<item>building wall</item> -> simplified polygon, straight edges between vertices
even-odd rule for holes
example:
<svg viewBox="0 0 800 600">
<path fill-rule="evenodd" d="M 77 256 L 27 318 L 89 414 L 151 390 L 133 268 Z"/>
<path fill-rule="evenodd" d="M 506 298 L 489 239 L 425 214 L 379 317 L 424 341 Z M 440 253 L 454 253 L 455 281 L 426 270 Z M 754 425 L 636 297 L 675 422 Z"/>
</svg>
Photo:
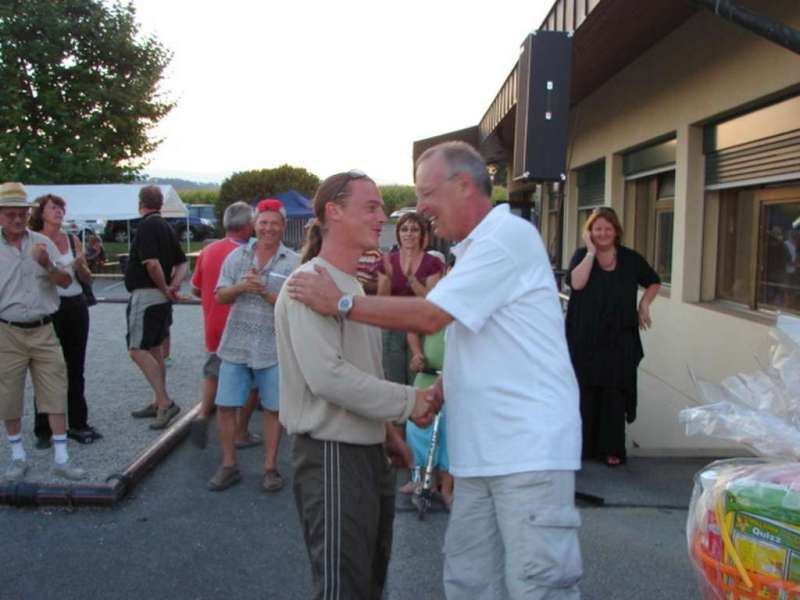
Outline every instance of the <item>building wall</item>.
<svg viewBox="0 0 800 600">
<path fill-rule="evenodd" d="M 622 212 L 624 190 L 621 160 L 622 153 L 665 135 L 677 135 L 675 226 L 673 241 L 673 283 L 652 306 L 654 328 L 643 335 L 646 356 L 640 368 L 639 387 L 640 407 L 638 421 L 629 427 L 629 442 L 634 444 L 633 452 L 712 453 L 726 452 L 729 445 L 708 439 L 686 438 L 676 416 L 681 409 L 699 402 L 687 368 L 691 365 L 696 375 L 716 382 L 739 371 L 752 371 L 758 367 L 752 355 L 765 349 L 770 319 L 754 314 L 737 314 L 712 303 L 702 304 L 704 170 L 702 150 L 702 125 L 721 115 L 760 102 L 800 85 L 800 56 L 702 10 L 573 108 L 570 156 L 570 179 L 566 187 L 563 266 L 567 265 L 581 237 L 576 226 L 576 180 L 574 169 L 605 157 L 606 164 L 605 203 Z M 761 3 L 753 9 L 800 30 L 800 7 L 796 0 L 775 0 Z"/>
</svg>

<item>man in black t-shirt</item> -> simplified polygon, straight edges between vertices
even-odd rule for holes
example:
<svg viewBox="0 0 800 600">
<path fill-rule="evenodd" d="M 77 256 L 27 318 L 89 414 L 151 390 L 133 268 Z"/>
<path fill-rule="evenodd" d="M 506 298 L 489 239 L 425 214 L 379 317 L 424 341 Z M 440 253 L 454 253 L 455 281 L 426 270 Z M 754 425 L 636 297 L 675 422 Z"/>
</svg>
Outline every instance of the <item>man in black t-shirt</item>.
<svg viewBox="0 0 800 600">
<path fill-rule="evenodd" d="M 172 303 L 178 299 L 177 293 L 187 272 L 187 260 L 173 229 L 160 215 L 163 199 L 161 188 L 153 185 L 141 189 L 139 195 L 139 211 L 142 217 L 133 240 L 125 276 L 125 285 L 130 294 L 126 312 L 127 318 L 127 342 L 130 356 L 143 373 L 154 391 L 154 402 L 130 413 L 136 418 L 156 418 L 149 428 L 163 430 L 178 413 L 180 409 L 169 397 L 166 390 L 166 379 L 162 345 L 169 334 L 169 327 L 172 321 Z"/>
</svg>

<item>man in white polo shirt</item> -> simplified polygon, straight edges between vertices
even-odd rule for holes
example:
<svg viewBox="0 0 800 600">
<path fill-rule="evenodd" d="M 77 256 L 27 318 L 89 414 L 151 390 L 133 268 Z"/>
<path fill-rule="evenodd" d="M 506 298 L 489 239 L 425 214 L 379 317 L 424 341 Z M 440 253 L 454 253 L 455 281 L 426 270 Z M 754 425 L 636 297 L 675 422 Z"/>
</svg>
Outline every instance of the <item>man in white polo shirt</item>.
<svg viewBox="0 0 800 600">
<path fill-rule="evenodd" d="M 454 502 L 445 542 L 444 584 L 447 598 L 493 599 L 512 598 L 578 598 L 581 563 L 577 532 L 581 520 L 574 506 L 574 471 L 580 468 L 580 423 L 577 385 L 567 350 L 563 321 L 552 271 L 540 236 L 531 224 L 511 214 L 507 205 L 491 208 L 491 183 L 481 156 L 467 144 L 452 141 L 429 149 L 417 161 L 418 210 L 431 218 L 438 236 L 461 242 L 452 250 L 458 259 L 452 271 L 425 298 L 355 297 L 347 318 L 387 328 L 431 334 L 447 325 L 443 386 L 448 409 L 448 452 L 456 484 Z M 324 314 L 335 314 L 342 295 L 325 271 L 316 274 L 298 273 L 287 283 L 290 295 Z"/>
</svg>

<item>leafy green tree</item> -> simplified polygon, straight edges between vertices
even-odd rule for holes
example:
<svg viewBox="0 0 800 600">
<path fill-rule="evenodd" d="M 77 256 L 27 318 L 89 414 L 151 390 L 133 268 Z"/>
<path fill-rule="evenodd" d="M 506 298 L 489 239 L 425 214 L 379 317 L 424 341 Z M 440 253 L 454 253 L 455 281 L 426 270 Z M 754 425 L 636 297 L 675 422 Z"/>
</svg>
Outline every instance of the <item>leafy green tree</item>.
<svg viewBox="0 0 800 600">
<path fill-rule="evenodd" d="M 213 205 L 219 223 L 222 223 L 222 218 L 224 211 L 219 202 L 220 188 L 204 188 L 202 189 L 182 189 L 176 190 L 182 201 L 187 204 L 209 204 Z"/>
<path fill-rule="evenodd" d="M 134 179 L 145 164 L 144 157 L 155 149 L 160 141 L 149 138 L 149 131 L 175 106 L 158 91 L 158 84 L 172 56 L 155 38 L 140 36 L 133 5 L 99 0 L 0 0 L 0 166 L 0 180 L 19 180 L 28 183 L 88 183 L 128 181 Z"/>
<path fill-rule="evenodd" d="M 319 178 L 305 169 L 284 164 L 276 168 L 245 171 L 235 173 L 222 182 L 219 192 L 219 210 L 223 211 L 231 204 L 236 201 L 250 202 L 293 189 L 305 196 L 310 198 L 315 192 L 320 182 Z"/>
<path fill-rule="evenodd" d="M 498 185 L 494 185 L 492 191 L 491 200 L 493 204 L 499 201 L 509 201 L 509 194 L 507 188 L 503 186 Z"/>
<path fill-rule="evenodd" d="M 219 188 L 213 188 L 209 189 L 184 189 L 176 190 L 182 201 L 187 204 L 216 204 L 219 198 Z"/>
<path fill-rule="evenodd" d="M 381 185 L 379 188 L 384 202 L 387 215 L 400 208 L 406 206 L 414 206 L 416 203 L 416 192 L 414 186 L 408 185 Z"/>
</svg>

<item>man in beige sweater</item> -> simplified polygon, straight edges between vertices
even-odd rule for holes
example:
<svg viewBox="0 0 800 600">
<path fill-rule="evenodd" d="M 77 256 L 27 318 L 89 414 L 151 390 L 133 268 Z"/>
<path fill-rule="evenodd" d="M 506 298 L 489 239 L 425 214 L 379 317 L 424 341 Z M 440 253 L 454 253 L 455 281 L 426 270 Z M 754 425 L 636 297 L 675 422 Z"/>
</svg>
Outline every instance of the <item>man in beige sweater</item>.
<svg viewBox="0 0 800 600">
<path fill-rule="evenodd" d="M 331 597 L 377 599 L 382 595 L 390 553 L 394 512 L 394 479 L 387 453 L 399 464 L 408 466 L 410 453 L 390 423 L 411 419 L 425 427 L 441 405 L 441 397 L 431 389 L 421 390 L 383 380 L 380 329 L 345 319 L 349 306 L 341 305 L 339 317 L 323 316 L 280 292 L 275 314 L 280 372 L 280 421 L 292 437 L 293 489 L 312 568 L 314 599 Z M 315 265 L 325 266 L 341 290 L 352 295 L 364 295 L 357 277 L 358 259 L 367 250 L 376 248 L 381 227 L 386 220 L 383 203 L 376 184 L 362 173 L 353 171 L 332 176 L 322 183 L 314 199 L 315 222 L 309 231 L 301 270 L 313 270 Z"/>
</svg>

